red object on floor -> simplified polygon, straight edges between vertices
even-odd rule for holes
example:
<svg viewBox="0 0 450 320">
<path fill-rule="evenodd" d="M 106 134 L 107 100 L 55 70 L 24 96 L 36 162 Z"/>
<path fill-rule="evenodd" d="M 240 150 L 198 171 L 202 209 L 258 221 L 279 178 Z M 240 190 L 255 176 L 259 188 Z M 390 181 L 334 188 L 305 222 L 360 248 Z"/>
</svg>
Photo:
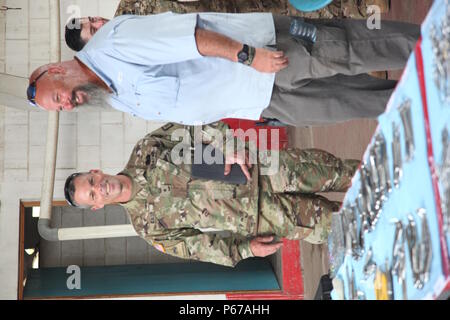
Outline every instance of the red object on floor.
<svg viewBox="0 0 450 320">
<path fill-rule="evenodd" d="M 255 136 L 257 141 L 259 150 L 264 150 L 283 149 L 287 148 L 288 139 L 286 127 L 262 126 L 257 126 L 257 121 L 237 119 L 223 119 L 222 121 L 228 124 L 232 130 L 241 129 L 248 134 L 245 140 L 251 140 L 255 141 Z M 271 139 L 272 135 L 274 134 L 274 130 L 277 130 L 279 135 L 278 144 L 279 142 L 279 148 L 276 148 L 276 146 L 272 146 Z M 254 135 L 250 134 L 249 129 L 254 129 L 257 133 Z"/>
<path fill-rule="evenodd" d="M 257 300 L 261 299 L 270 300 L 298 300 L 304 298 L 304 291 L 302 274 L 300 262 L 300 246 L 299 241 L 283 239 L 282 256 L 282 289 L 280 293 L 263 293 L 230 293 L 226 294 L 227 300 Z M 286 127 L 258 126 L 256 121 L 236 119 L 224 119 L 223 121 L 229 125 L 231 129 L 242 129 L 245 133 L 247 130 L 246 140 L 252 140 L 256 142 L 260 150 L 270 150 L 277 149 L 272 143 L 272 137 L 276 134 L 274 130 L 277 130 L 278 136 L 278 149 L 283 149 L 287 148 L 288 143 L 288 139 Z M 252 129 L 256 130 L 256 134 L 252 134 L 248 129 Z"/>
</svg>

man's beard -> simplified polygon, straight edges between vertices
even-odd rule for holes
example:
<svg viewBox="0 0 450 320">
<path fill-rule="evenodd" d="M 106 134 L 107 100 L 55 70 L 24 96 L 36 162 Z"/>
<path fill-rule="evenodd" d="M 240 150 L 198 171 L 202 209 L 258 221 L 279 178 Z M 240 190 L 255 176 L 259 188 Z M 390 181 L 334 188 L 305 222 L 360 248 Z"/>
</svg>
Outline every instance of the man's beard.
<svg viewBox="0 0 450 320">
<path fill-rule="evenodd" d="M 108 100 L 109 93 L 103 88 L 95 84 L 89 83 L 88 84 L 79 86 L 74 89 L 72 95 L 72 104 L 76 106 L 76 93 L 81 92 L 86 93 L 87 97 L 85 102 L 81 104 L 82 106 L 81 110 L 86 111 L 99 111 L 100 108 L 101 111 L 112 110 L 111 106 L 109 105 Z M 81 109 L 78 106 L 73 110 L 77 110 Z"/>
</svg>

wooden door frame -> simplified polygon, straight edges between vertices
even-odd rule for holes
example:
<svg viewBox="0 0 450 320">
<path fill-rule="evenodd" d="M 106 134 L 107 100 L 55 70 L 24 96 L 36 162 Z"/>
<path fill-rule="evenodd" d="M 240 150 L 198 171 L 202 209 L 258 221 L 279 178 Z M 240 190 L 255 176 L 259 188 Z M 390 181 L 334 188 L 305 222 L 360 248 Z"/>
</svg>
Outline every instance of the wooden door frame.
<svg viewBox="0 0 450 320">
<path fill-rule="evenodd" d="M 24 270 L 24 255 L 25 249 L 24 245 L 25 221 L 25 208 L 40 207 L 40 201 L 22 201 L 21 199 L 19 210 L 19 251 L 18 255 L 19 259 L 18 270 L 18 289 L 17 300 L 71 300 L 94 299 L 117 298 L 149 297 L 162 296 L 197 295 L 222 294 L 228 299 L 234 299 L 242 297 L 250 298 L 275 299 L 286 296 L 283 289 L 277 290 L 269 290 L 253 291 L 249 290 L 229 291 L 216 291 L 194 292 L 161 293 L 135 294 L 114 294 L 100 295 L 84 296 L 62 297 L 61 296 L 24 299 L 24 292 L 23 278 Z M 52 201 L 52 207 L 59 207 L 68 206 L 67 201 Z M 285 286 L 279 284 L 282 288 Z"/>
<path fill-rule="evenodd" d="M 40 201 L 24 201 L 20 200 L 19 209 L 19 243 L 18 262 L 19 260 L 18 267 L 18 289 L 17 300 L 24 300 L 23 293 L 24 286 L 23 283 L 24 279 L 23 275 L 24 271 L 24 253 L 25 247 L 24 249 L 25 215 L 25 208 L 38 207 L 40 206 Z M 52 207 L 57 206 L 59 207 L 68 205 L 66 201 L 61 201 L 57 200 L 52 202 Z"/>
</svg>

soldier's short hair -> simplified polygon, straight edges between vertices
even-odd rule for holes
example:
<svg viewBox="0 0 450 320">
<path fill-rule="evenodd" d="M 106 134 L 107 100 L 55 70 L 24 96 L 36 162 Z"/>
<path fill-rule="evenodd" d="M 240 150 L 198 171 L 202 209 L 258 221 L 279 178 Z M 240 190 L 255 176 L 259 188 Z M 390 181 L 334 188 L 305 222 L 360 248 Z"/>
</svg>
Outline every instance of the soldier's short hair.
<svg viewBox="0 0 450 320">
<path fill-rule="evenodd" d="M 77 18 L 73 18 L 66 24 L 65 29 L 65 40 L 68 47 L 77 52 L 82 50 L 86 43 L 86 42 L 82 40 L 81 36 L 81 32 L 82 26 L 80 22 L 81 21 L 77 21 Z M 79 27 L 75 27 L 73 26 L 78 26 L 79 24 Z"/>
<path fill-rule="evenodd" d="M 75 178 L 82 175 L 87 174 L 86 172 L 78 172 L 71 174 L 66 180 L 64 188 L 64 193 L 66 201 L 72 206 L 75 207 L 84 209 L 89 208 L 91 207 L 87 205 L 81 205 L 77 204 L 74 200 L 75 191 L 75 186 L 74 181 L 75 183 Z"/>
</svg>

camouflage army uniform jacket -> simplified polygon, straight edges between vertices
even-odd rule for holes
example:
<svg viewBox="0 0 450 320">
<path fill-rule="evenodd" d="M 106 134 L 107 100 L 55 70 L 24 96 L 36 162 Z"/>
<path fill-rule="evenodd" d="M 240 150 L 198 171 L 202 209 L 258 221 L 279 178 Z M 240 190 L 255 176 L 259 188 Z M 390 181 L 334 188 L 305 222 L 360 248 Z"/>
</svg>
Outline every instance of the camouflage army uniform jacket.
<svg viewBox="0 0 450 320">
<path fill-rule="evenodd" d="M 133 182 L 132 200 L 123 204 L 137 233 L 158 250 L 178 257 L 206 261 L 229 266 L 233 266 L 241 260 L 252 256 L 249 246 L 249 238 L 255 236 L 257 231 L 258 199 L 258 167 L 254 165 L 251 170 L 252 180 L 245 185 L 230 184 L 218 181 L 192 179 L 190 173 L 190 164 L 175 165 L 171 158 L 171 150 L 180 141 L 171 141 L 171 135 L 176 129 L 187 128 L 176 124 L 169 123 L 140 140 L 136 145 L 125 169 L 120 173 L 130 177 Z M 219 122 L 203 127 L 203 132 L 213 129 L 224 131 L 228 128 L 226 124 Z M 231 237 L 209 231 L 210 229 L 230 232 Z M 203 136 L 203 142 L 208 144 L 208 139 Z"/>
</svg>

